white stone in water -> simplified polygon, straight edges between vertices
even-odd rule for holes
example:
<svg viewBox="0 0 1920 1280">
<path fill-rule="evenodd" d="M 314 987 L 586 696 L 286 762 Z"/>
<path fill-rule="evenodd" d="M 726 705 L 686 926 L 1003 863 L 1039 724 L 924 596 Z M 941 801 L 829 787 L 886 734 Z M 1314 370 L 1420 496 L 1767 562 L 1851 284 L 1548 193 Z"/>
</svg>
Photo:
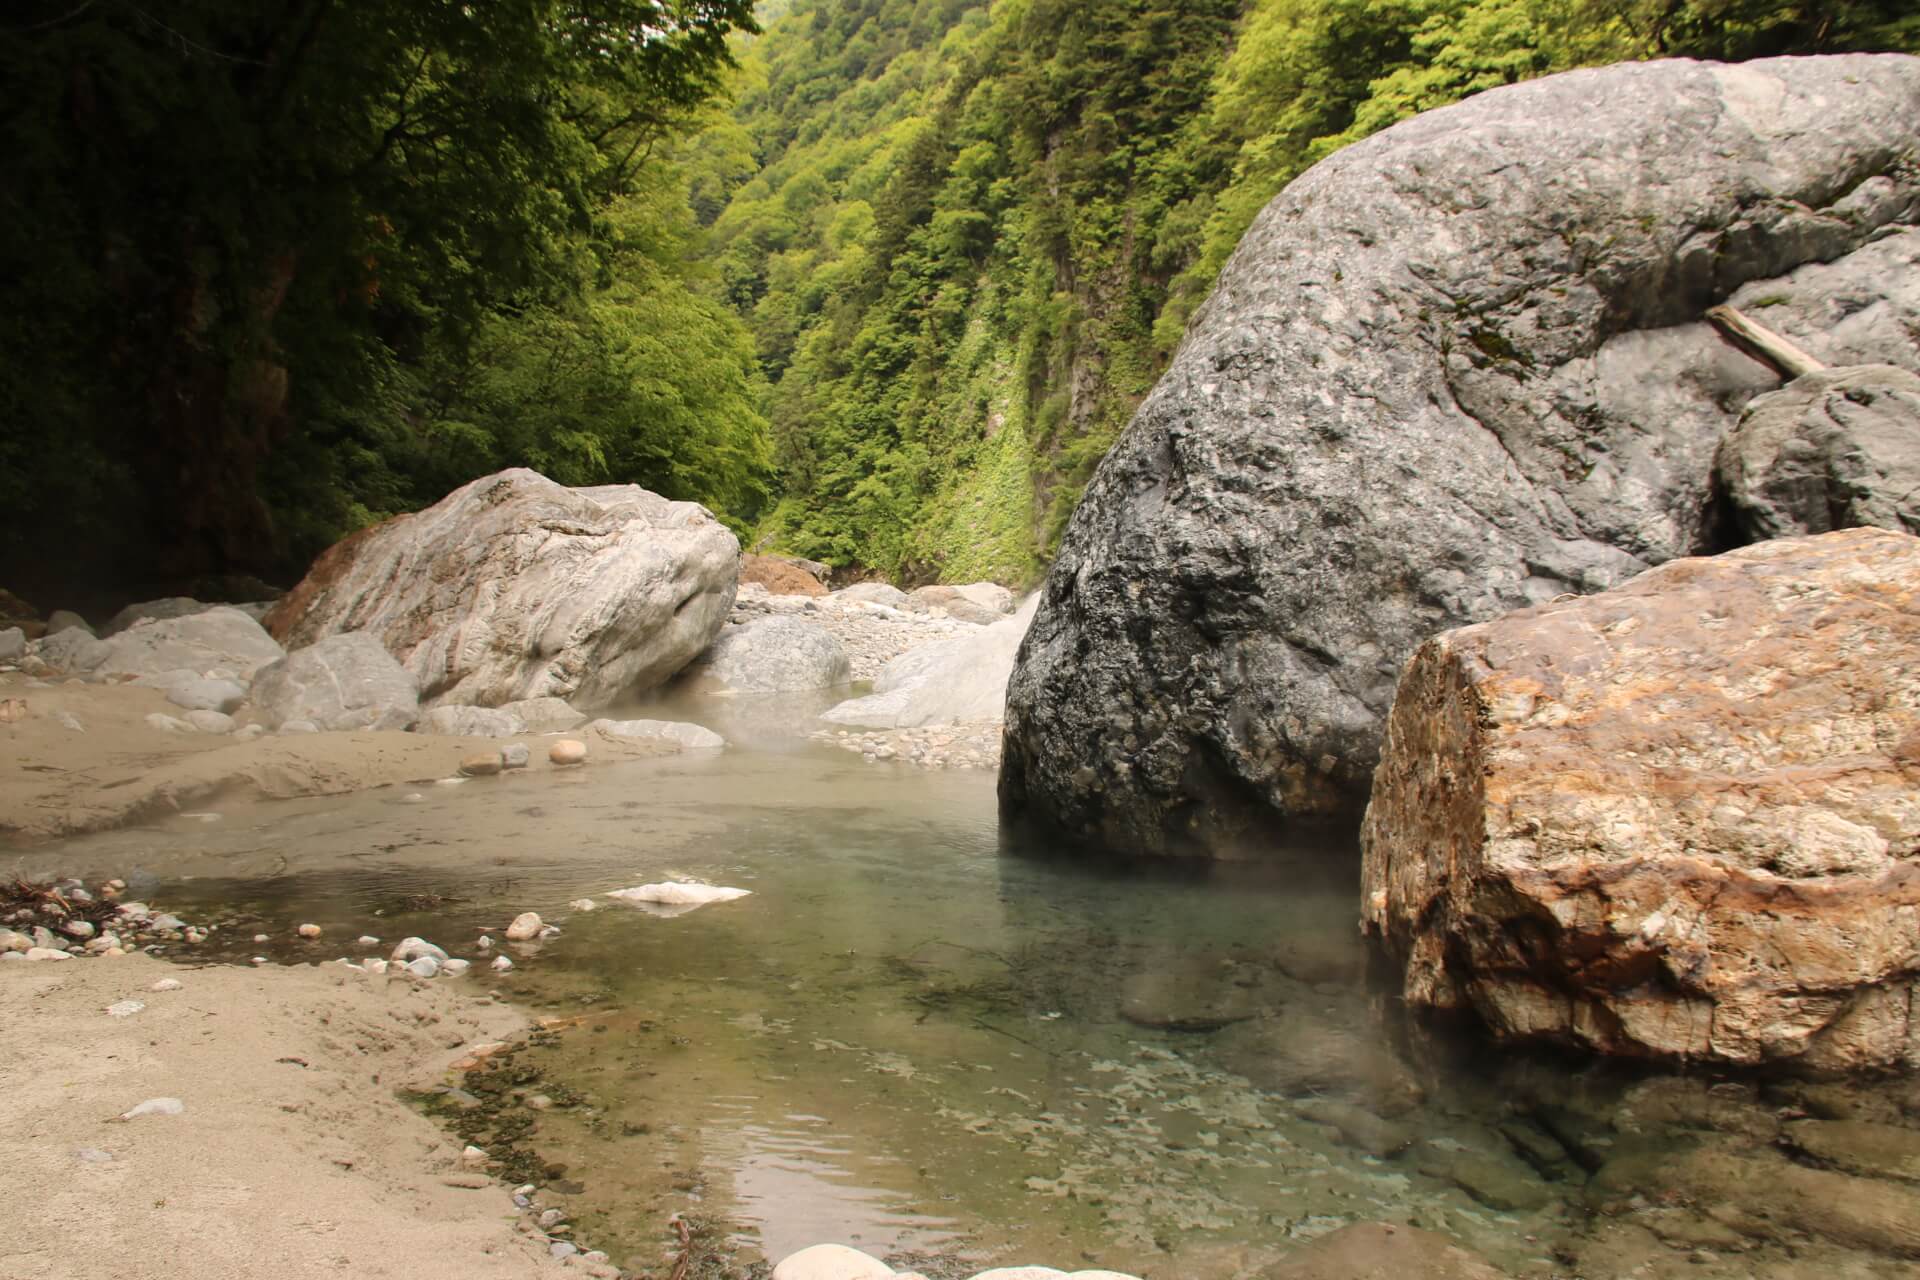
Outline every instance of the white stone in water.
<svg viewBox="0 0 1920 1280">
<path fill-rule="evenodd" d="M 578 1247 L 570 1242 L 564 1241 L 555 1241 L 550 1244 L 549 1252 L 554 1259 L 563 1259 L 579 1253 Z"/>
<path fill-rule="evenodd" d="M 589 912 L 597 909 L 597 903 L 588 898 L 581 898 L 567 903 L 570 909 L 583 912 Z"/>
<path fill-rule="evenodd" d="M 550 1208 L 543 1211 L 538 1217 L 538 1224 L 543 1228 L 550 1228 L 559 1224 L 565 1220 L 565 1213 L 557 1208 Z"/>
<path fill-rule="evenodd" d="M 127 999 L 107 1006 L 105 1011 L 109 1016 L 124 1018 L 141 1012 L 146 1006 L 144 1002 L 136 999 Z"/>
<path fill-rule="evenodd" d="M 310 939 L 319 937 L 322 933 L 321 927 L 313 923 L 303 923 L 297 927 L 297 932 L 301 937 Z"/>
<path fill-rule="evenodd" d="M 486 1165 L 491 1159 L 484 1150 L 468 1144 L 463 1150 L 460 1157 L 462 1163 L 472 1167 L 478 1167 Z"/>
<path fill-rule="evenodd" d="M 516 917 L 506 930 L 506 937 L 511 941 L 528 941 L 540 936 L 543 926 L 542 918 L 535 912 L 525 912 Z"/>
<path fill-rule="evenodd" d="M 263 966 L 269 963 L 268 958 L 263 956 L 255 956 L 251 958 L 250 963 L 256 966 Z"/>
<path fill-rule="evenodd" d="M 419 803 L 424 801 L 424 797 L 423 793 L 416 792 L 410 793 L 403 797 L 403 802 L 408 803 Z"/>
<path fill-rule="evenodd" d="M 175 991 L 183 989 L 184 984 L 177 979 L 165 978 L 155 982 L 149 989 L 154 992 L 164 992 Z"/>
<path fill-rule="evenodd" d="M 393 961 L 404 963 L 423 957 L 429 957 L 438 962 L 444 962 L 450 957 L 445 950 L 417 936 L 409 936 L 401 941 L 394 949 L 390 957 Z"/>
<path fill-rule="evenodd" d="M 356 939 L 357 945 L 368 946 L 379 945 L 380 938 L 369 935 L 363 935 Z"/>
<path fill-rule="evenodd" d="M 442 976 L 453 978 L 465 976 L 470 968 L 470 962 L 463 959 L 453 958 L 446 961 L 441 967 Z"/>
<path fill-rule="evenodd" d="M 430 979 L 436 977 L 441 969 L 441 962 L 429 955 L 422 955 L 406 963 L 405 968 L 413 976 L 424 979 Z"/>
<path fill-rule="evenodd" d="M 126 1120 L 152 1115 L 182 1115 L 186 1109 L 184 1104 L 179 1098 L 165 1097 L 156 1097 L 142 1102 L 123 1114 L 120 1118 Z"/>
<path fill-rule="evenodd" d="M 481 935 L 475 944 L 478 949 L 483 951 L 490 950 L 494 945 L 492 938 L 488 935 Z"/>
<path fill-rule="evenodd" d="M 390 968 L 389 961 L 376 958 L 365 961 L 362 966 L 365 972 L 376 976 L 386 974 Z"/>
<path fill-rule="evenodd" d="M 251 936 L 254 943 L 265 943 L 270 941 L 269 935 L 262 933 Z"/>
<path fill-rule="evenodd" d="M 840 1244 L 820 1244 L 790 1254 L 774 1267 L 770 1280 L 891 1280 L 894 1273 L 886 1264 L 859 1251 Z"/>
<path fill-rule="evenodd" d="M 505 769 L 524 769 L 530 765 L 530 749 L 523 743 L 512 743 L 503 747 L 500 754 Z"/>
<path fill-rule="evenodd" d="M 449 777 L 437 780 L 435 785 L 443 787 L 449 787 L 461 785 L 470 780 L 464 777 Z"/>
<path fill-rule="evenodd" d="M 96 931 L 95 925 L 83 920 L 71 920 L 62 925 L 62 931 L 71 936 L 84 939 L 92 937 Z"/>
<path fill-rule="evenodd" d="M 684 882 L 664 882 L 639 886 L 610 892 L 606 896 L 623 900 L 672 906 L 698 907 L 712 903 L 729 901 L 752 895 L 749 890 Z"/>
<path fill-rule="evenodd" d="M 508 956 L 503 955 L 495 957 L 490 966 L 495 972 L 505 972 L 510 970 L 514 967 L 514 963 Z"/>
</svg>

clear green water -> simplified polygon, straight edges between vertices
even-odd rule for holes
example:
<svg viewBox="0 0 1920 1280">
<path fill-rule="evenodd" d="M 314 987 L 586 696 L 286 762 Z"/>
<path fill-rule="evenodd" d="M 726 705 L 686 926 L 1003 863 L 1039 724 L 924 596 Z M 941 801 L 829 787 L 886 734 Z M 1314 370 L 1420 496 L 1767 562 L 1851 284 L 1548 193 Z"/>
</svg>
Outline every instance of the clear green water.
<svg viewBox="0 0 1920 1280">
<path fill-rule="evenodd" d="M 183 818 L 36 851 L 27 864 L 132 876 L 137 894 L 193 920 L 223 911 L 234 919 L 204 952 L 317 961 L 370 952 L 345 940 L 419 934 L 482 962 L 473 940 L 528 909 L 562 925 L 559 938 L 505 949 L 519 966 L 503 979 L 477 969 L 468 981 L 567 1020 L 555 1036 L 518 1057 L 564 1105 L 538 1113 L 527 1147 L 556 1166 L 579 1236 L 639 1270 L 659 1265 L 671 1215 L 692 1210 L 725 1223 L 742 1264 L 828 1239 L 941 1268 L 1018 1260 L 1200 1278 L 1250 1275 L 1344 1222 L 1388 1219 L 1446 1232 L 1516 1275 L 1604 1274 L 1612 1224 L 1589 1215 L 1582 1170 L 1547 1132 L 1547 1115 L 1568 1110 L 1599 1131 L 1643 1083 L 1532 1059 L 1487 1059 L 1406 1031 L 1367 984 L 1354 921 L 1356 851 L 1343 847 L 1280 850 L 1271 865 L 1110 867 L 1066 858 L 1001 832 L 990 775 L 869 765 L 833 750 L 727 754 L 434 786 L 226 810 L 217 822 Z M 620 904 L 574 913 L 568 900 L 673 877 L 751 888 L 753 896 L 671 917 Z M 1674 1232 L 1654 1243 L 1642 1275 L 1749 1275 L 1738 1250 L 1702 1263 Z M 1903 1265 L 1848 1251 L 1852 1275 L 1895 1275 Z M 1688 1144 L 1687 1115 L 1631 1139 Z M 1368 1123 L 1389 1124 L 1406 1144 L 1381 1146 Z M 326 928 L 317 944 L 291 937 L 303 920 Z M 1245 1019 L 1206 1031 L 1151 1024 Z"/>
</svg>

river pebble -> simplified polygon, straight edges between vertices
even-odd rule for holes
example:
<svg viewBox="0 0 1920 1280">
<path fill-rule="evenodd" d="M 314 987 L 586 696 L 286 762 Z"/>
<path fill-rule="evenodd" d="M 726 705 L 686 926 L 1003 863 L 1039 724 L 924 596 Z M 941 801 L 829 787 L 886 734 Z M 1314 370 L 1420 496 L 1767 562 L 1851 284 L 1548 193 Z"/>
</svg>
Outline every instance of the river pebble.
<svg viewBox="0 0 1920 1280">
<path fill-rule="evenodd" d="M 123 1018 L 131 1016 L 144 1010 L 146 1006 L 144 1002 L 136 999 L 129 999 L 113 1003 L 105 1008 L 105 1012 L 110 1016 Z"/>
<path fill-rule="evenodd" d="M 503 768 L 502 757 L 498 751 L 478 753 L 466 756 L 460 762 L 458 768 L 463 775 L 472 776 L 491 776 L 499 774 Z"/>
<path fill-rule="evenodd" d="M 322 933 L 322 927 L 313 923 L 303 923 L 297 927 L 297 932 L 301 937 L 311 939 L 320 937 Z"/>
<path fill-rule="evenodd" d="M 497 972 L 505 972 L 511 970 L 514 966 L 514 962 L 506 956 L 502 955 L 496 957 L 492 962 L 490 968 Z"/>
<path fill-rule="evenodd" d="M 529 941 L 539 937 L 543 929 L 542 919 L 536 912 L 524 912 L 515 918 L 504 933 L 509 941 Z"/>
<path fill-rule="evenodd" d="M 171 1097 L 157 1097 L 141 1102 L 119 1117 L 124 1120 L 156 1115 L 182 1115 L 186 1109 L 185 1105 L 180 1099 Z"/>
<path fill-rule="evenodd" d="M 441 964 L 440 969 L 443 976 L 453 978 L 465 976 L 471 967 L 469 961 L 457 958 L 452 958 Z"/>
<path fill-rule="evenodd" d="M 431 979 L 437 976 L 441 970 L 441 962 L 430 955 L 421 955 L 409 961 L 404 966 L 407 972 L 418 978 Z"/>
<path fill-rule="evenodd" d="M 549 761 L 556 765 L 567 766 L 581 764 L 587 758 L 587 748 L 585 743 L 575 739 L 561 739 L 551 744 L 549 751 Z"/>
<path fill-rule="evenodd" d="M 164 992 L 177 991 L 183 989 L 184 984 L 177 979 L 167 978 L 156 981 L 149 989 L 154 992 Z"/>
<path fill-rule="evenodd" d="M 416 936 L 409 936 L 396 945 L 390 956 L 392 961 L 404 963 L 423 957 L 431 958 L 437 962 L 444 962 L 450 957 L 448 953 L 437 945 Z"/>
<path fill-rule="evenodd" d="M 530 763 L 531 753 L 527 745 L 522 743 L 512 743 L 502 748 L 500 755 L 502 764 L 505 769 L 526 769 Z"/>
</svg>

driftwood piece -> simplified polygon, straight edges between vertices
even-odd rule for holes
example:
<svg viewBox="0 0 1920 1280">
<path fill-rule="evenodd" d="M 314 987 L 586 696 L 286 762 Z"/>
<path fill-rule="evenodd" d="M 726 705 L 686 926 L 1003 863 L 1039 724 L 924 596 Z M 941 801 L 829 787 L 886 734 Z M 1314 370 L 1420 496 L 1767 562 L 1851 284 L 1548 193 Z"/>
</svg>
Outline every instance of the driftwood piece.
<svg viewBox="0 0 1920 1280">
<path fill-rule="evenodd" d="M 1719 305 L 1706 311 L 1706 319 L 1734 344 L 1779 370 L 1787 381 L 1829 367 L 1805 352 L 1781 335 L 1760 324 L 1730 305 Z"/>
</svg>

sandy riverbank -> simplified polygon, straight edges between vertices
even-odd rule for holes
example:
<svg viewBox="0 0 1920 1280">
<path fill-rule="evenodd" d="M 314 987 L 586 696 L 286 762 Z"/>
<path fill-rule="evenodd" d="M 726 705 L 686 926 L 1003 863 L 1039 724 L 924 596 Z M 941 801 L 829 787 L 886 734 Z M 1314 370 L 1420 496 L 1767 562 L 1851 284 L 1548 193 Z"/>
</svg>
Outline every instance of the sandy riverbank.
<svg viewBox="0 0 1920 1280">
<path fill-rule="evenodd" d="M 8 1189 L 0 1201 L 0 1278 L 70 1275 L 131 1280 L 189 1275 L 204 1280 L 262 1277 L 531 1277 L 585 1273 L 545 1257 L 545 1242 L 520 1226 L 506 1187 L 461 1163 L 459 1145 L 395 1097 L 402 1085 L 435 1081 L 465 1046 L 510 1035 L 523 1024 L 516 1011 L 447 985 L 373 980 L 340 968 L 189 968 L 131 955 L 122 959 L 0 965 L 0 1158 Z M 178 1098 L 185 1113 L 116 1119 L 156 1096 Z M 131 998 L 146 1006 L 129 1017 L 111 1016 L 105 1008 Z M 151 991 L 165 977 L 179 980 L 179 991 Z"/>
<path fill-rule="evenodd" d="M 273 799 L 345 794 L 386 785 L 426 784 L 455 774 L 463 756 L 499 747 L 504 740 L 393 732 L 352 732 L 265 736 L 244 742 L 228 735 L 171 732 L 148 725 L 147 714 L 179 712 L 159 691 L 124 684 L 34 683 L 19 674 L 0 675 L 0 704 L 14 703 L 19 714 L 0 728 L 0 836 L 29 839 L 56 838 L 107 829 L 235 797 Z M 589 763 L 657 756 L 668 750 L 658 743 L 593 734 Z M 549 770 L 544 736 L 519 737 L 533 748 L 530 771 Z"/>
</svg>

